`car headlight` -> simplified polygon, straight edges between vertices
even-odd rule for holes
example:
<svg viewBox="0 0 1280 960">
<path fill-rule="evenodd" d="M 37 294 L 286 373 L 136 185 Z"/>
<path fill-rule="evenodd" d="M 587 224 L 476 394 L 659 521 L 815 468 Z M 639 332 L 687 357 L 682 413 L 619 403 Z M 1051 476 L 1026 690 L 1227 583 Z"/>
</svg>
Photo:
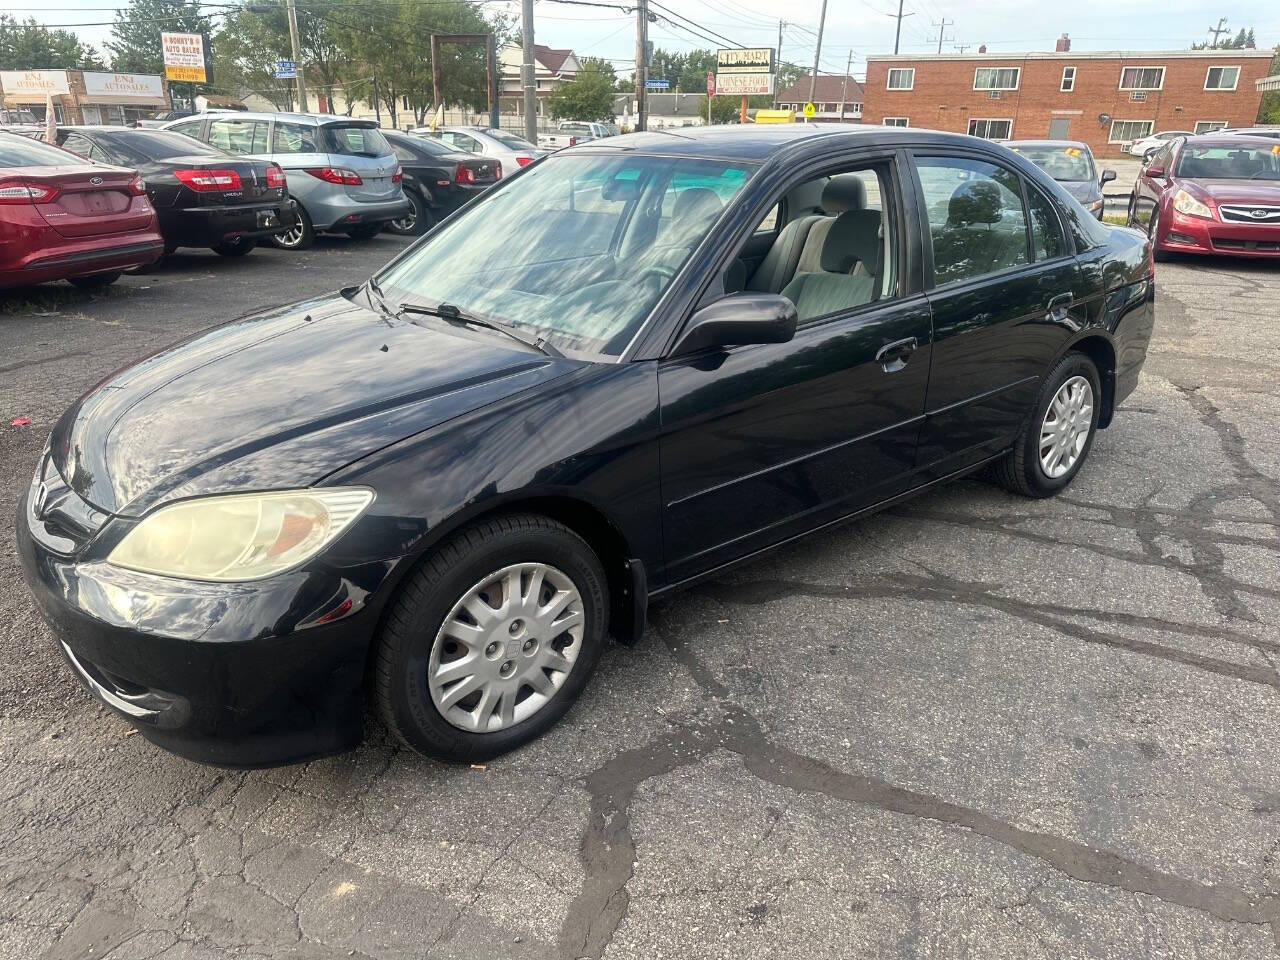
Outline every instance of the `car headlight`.
<svg viewBox="0 0 1280 960">
<path fill-rule="evenodd" d="M 348 528 L 373 500 L 374 492 L 363 488 L 323 488 L 238 495 L 219 495 L 179 502 L 160 508 L 131 529 L 109 555 L 107 563 L 138 571 L 184 579 L 230 582 L 262 579 L 290 569 L 313 557 Z"/>
<path fill-rule="evenodd" d="M 1184 190 L 1179 190 L 1175 195 L 1173 201 L 1174 210 L 1186 215 L 1212 219 L 1213 214 L 1208 206 L 1191 195 Z"/>
</svg>

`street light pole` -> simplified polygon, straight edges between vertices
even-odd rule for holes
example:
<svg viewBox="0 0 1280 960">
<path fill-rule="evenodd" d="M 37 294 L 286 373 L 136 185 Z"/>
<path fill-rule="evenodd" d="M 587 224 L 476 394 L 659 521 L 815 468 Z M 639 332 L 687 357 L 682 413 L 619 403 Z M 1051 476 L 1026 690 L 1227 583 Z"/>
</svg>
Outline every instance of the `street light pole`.
<svg viewBox="0 0 1280 960">
<path fill-rule="evenodd" d="M 301 58 L 299 34 L 294 0 L 285 0 L 292 52 L 295 65 L 298 97 L 301 112 L 305 113 L 309 112 L 307 92 L 305 82 L 305 69 Z"/>
</svg>

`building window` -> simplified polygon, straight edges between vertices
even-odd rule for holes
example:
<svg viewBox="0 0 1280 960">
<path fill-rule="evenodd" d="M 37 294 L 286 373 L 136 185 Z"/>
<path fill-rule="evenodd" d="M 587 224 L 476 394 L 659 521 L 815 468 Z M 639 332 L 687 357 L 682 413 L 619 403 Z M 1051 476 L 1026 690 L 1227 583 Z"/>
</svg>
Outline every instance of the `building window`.
<svg viewBox="0 0 1280 960">
<path fill-rule="evenodd" d="M 914 68 L 891 68 L 888 72 L 887 89 L 892 90 L 912 90 L 914 86 Z"/>
<path fill-rule="evenodd" d="M 1060 90 L 1064 92 L 1070 92 L 1074 90 L 1076 74 L 1076 67 L 1072 66 L 1064 67 L 1060 86 Z"/>
<path fill-rule="evenodd" d="M 889 127 L 909 127 L 909 119 L 906 117 L 885 117 L 882 122 L 882 126 Z"/>
<path fill-rule="evenodd" d="M 1165 67 L 1126 67 L 1122 71 L 1119 90 L 1132 90 L 1153 91 L 1162 89 Z"/>
<path fill-rule="evenodd" d="M 980 67 L 975 70 L 974 85 L 974 90 L 1017 90 L 1020 76 L 1020 68 L 996 68 Z"/>
<path fill-rule="evenodd" d="M 1108 140 L 1109 143 L 1126 143 L 1133 140 L 1143 139 L 1151 135 L 1153 127 L 1153 121 L 1147 120 L 1113 120 Z"/>
<path fill-rule="evenodd" d="M 1012 119 L 996 119 L 974 118 L 969 121 L 968 131 L 969 135 L 991 140 L 1006 140 L 1011 138 Z"/>
<path fill-rule="evenodd" d="M 1237 86 L 1240 70 L 1240 66 L 1210 66 L 1207 71 L 1204 90 L 1213 90 L 1234 91 Z"/>
<path fill-rule="evenodd" d="M 1227 125 L 1227 121 L 1196 121 L 1194 128 L 1194 133 L 1198 135 L 1208 133 L 1225 128 Z"/>
</svg>

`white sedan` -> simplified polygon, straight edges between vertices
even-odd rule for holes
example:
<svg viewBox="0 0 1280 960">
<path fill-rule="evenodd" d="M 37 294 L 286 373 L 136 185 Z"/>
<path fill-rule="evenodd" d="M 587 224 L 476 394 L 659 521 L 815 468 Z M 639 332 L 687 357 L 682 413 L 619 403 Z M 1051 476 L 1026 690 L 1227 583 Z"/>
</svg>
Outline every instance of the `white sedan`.
<svg viewBox="0 0 1280 960">
<path fill-rule="evenodd" d="M 504 171 L 515 171 L 541 157 L 545 152 L 521 137 L 500 129 L 465 126 L 446 126 L 435 130 L 425 127 L 414 128 L 409 131 L 412 135 L 432 138 L 449 145 L 458 151 L 491 157 L 499 161 Z"/>
<path fill-rule="evenodd" d="M 1143 158 L 1147 153 L 1155 151 L 1164 146 L 1166 142 L 1176 137 L 1193 135 L 1193 131 L 1177 130 L 1158 132 L 1150 136 L 1131 141 L 1124 149 L 1131 155 Z"/>
</svg>

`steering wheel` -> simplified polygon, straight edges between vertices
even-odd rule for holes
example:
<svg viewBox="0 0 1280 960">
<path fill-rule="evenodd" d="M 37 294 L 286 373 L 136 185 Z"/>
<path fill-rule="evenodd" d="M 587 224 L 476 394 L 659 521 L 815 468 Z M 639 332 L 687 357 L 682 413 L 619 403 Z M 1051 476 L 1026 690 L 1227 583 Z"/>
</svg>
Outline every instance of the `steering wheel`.
<svg viewBox="0 0 1280 960">
<path fill-rule="evenodd" d="M 664 279 L 668 281 L 673 280 L 677 272 L 676 268 L 663 264 L 656 264 L 644 268 L 636 275 L 635 280 L 638 282 L 642 282 L 651 275 L 659 279 Z"/>
</svg>

